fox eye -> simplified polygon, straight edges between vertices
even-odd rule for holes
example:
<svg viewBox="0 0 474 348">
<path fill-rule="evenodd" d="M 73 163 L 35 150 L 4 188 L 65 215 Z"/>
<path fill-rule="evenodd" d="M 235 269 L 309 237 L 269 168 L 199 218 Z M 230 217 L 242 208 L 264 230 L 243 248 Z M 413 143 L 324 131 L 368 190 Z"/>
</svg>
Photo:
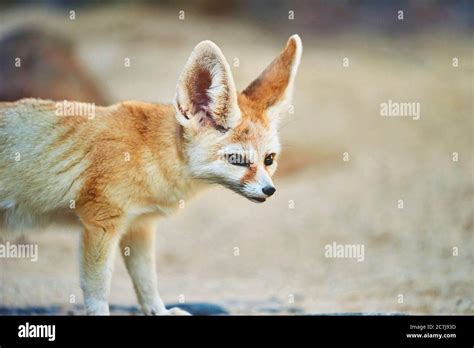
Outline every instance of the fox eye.
<svg viewBox="0 0 474 348">
<path fill-rule="evenodd" d="M 271 154 L 266 156 L 264 162 L 265 165 L 268 166 L 272 165 L 273 164 L 274 156 L 275 158 L 275 153 L 273 153 Z"/>
<path fill-rule="evenodd" d="M 227 159 L 230 164 L 238 166 L 250 167 L 251 163 L 243 155 L 239 154 L 231 154 L 227 156 Z"/>
</svg>

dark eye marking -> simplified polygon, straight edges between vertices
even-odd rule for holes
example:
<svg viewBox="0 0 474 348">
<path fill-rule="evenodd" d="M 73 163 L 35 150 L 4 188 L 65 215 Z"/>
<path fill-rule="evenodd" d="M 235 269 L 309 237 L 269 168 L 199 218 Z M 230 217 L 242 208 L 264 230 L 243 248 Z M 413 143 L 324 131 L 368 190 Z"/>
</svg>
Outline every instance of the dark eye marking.
<svg viewBox="0 0 474 348">
<path fill-rule="evenodd" d="M 265 166 L 271 166 L 273 164 L 274 158 L 276 154 L 274 153 L 267 155 L 265 158 L 264 162 Z"/>
<path fill-rule="evenodd" d="M 246 167 L 250 167 L 251 163 L 252 164 L 244 155 L 240 154 L 228 154 L 226 157 L 228 162 L 233 165 Z"/>
</svg>

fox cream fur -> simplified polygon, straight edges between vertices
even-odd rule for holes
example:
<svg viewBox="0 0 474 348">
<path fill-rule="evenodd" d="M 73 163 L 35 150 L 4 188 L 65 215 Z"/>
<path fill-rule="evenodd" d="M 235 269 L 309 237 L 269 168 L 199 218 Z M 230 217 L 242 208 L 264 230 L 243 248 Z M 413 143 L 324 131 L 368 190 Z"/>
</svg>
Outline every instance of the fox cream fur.
<svg viewBox="0 0 474 348">
<path fill-rule="evenodd" d="M 202 188 L 210 184 L 220 184 L 255 202 L 263 202 L 276 191 L 271 178 L 276 169 L 280 148 L 277 133 L 278 119 L 290 105 L 294 82 L 302 51 L 301 39 L 294 34 L 283 50 L 255 81 L 238 94 L 229 66 L 220 49 L 212 41 L 202 41 L 192 52 L 179 79 L 173 105 L 154 104 L 135 101 L 122 102 L 108 107 L 95 107 L 93 118 L 78 111 L 66 115 L 60 111 L 57 102 L 26 98 L 15 102 L 0 102 L 0 236 L 6 237 L 15 233 L 34 231 L 53 222 L 78 223 L 82 226 L 81 245 L 81 283 L 87 314 L 109 314 L 108 299 L 115 252 L 129 248 L 124 259 L 144 314 L 187 314 L 178 308 L 166 309 L 158 293 L 154 257 L 154 235 L 158 219 L 171 213 Z M 81 110 L 78 103 L 70 103 L 74 110 Z"/>
</svg>

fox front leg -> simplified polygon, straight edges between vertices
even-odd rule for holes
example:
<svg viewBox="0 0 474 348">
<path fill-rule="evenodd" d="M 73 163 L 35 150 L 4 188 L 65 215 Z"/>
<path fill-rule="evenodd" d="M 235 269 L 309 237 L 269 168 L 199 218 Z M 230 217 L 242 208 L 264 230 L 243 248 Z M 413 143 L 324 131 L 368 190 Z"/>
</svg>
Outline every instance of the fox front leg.
<svg viewBox="0 0 474 348">
<path fill-rule="evenodd" d="M 156 219 L 144 217 L 135 220 L 122 238 L 120 244 L 120 248 L 128 271 L 132 279 L 138 300 L 145 315 L 188 315 L 190 314 L 178 308 L 173 308 L 167 310 L 158 292 L 157 283 L 155 255 L 155 239 Z"/>
<path fill-rule="evenodd" d="M 81 240 L 81 287 L 83 291 L 86 313 L 90 315 L 109 315 L 109 309 L 108 300 L 110 292 L 110 285 L 114 262 L 115 254 L 118 246 L 119 236 L 115 228 L 84 227 Z"/>
</svg>

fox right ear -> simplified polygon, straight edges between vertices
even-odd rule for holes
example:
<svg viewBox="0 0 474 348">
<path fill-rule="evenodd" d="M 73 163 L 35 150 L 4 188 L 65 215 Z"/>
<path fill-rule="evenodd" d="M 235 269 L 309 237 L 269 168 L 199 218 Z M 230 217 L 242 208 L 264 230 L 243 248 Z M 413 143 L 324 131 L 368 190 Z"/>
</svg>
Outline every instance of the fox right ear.
<svg viewBox="0 0 474 348">
<path fill-rule="evenodd" d="M 288 110 L 292 97 L 295 78 L 301 58 L 302 52 L 302 43 L 299 36 L 296 34 L 290 37 L 285 48 L 270 64 L 260 75 L 257 79 L 256 79 L 241 93 L 265 110 L 267 115 L 271 121 L 279 121 L 280 114 Z"/>
<path fill-rule="evenodd" d="M 218 130 L 224 131 L 235 126 L 240 119 L 240 110 L 238 106 L 236 90 L 230 68 L 224 56 L 219 48 L 211 41 L 203 41 L 197 45 L 191 54 L 187 62 L 178 82 L 176 94 L 174 100 L 174 105 L 176 110 L 178 122 L 184 126 L 191 124 L 198 128 L 207 126 L 211 126 Z"/>
</svg>

